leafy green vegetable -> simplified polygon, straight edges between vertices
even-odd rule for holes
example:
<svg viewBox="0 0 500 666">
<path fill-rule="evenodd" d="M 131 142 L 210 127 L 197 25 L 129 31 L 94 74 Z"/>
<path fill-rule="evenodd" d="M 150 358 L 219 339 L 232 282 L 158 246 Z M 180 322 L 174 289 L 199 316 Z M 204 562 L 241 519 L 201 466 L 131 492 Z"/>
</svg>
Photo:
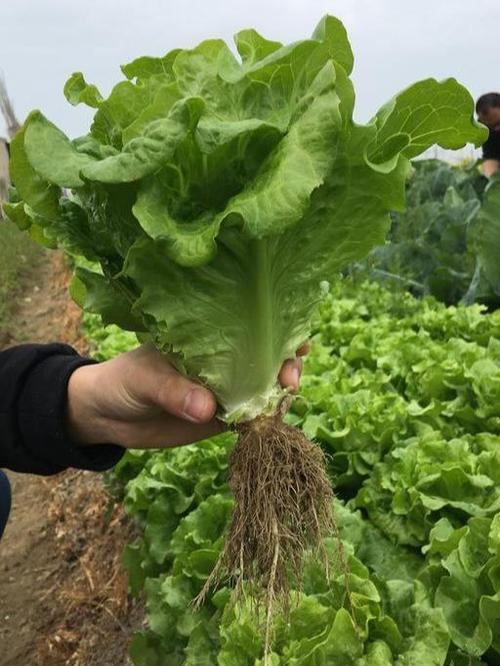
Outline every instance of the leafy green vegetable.
<svg viewBox="0 0 500 666">
<path fill-rule="evenodd" d="M 71 104 L 84 103 L 97 109 L 89 135 L 71 141 L 38 111 L 31 113 L 13 145 L 12 174 L 24 207 L 8 210 L 25 227 L 28 221 L 49 240 L 102 265 L 102 276 L 80 271 L 74 292 L 83 306 L 102 315 L 105 321 L 136 331 L 147 331 L 159 348 L 170 355 L 180 369 L 208 385 L 216 394 L 228 420 L 249 419 L 274 408 L 281 392 L 275 381 L 281 365 L 309 334 L 311 319 L 327 285 L 348 263 L 362 258 L 386 237 L 389 210 L 402 210 L 410 159 L 435 143 L 451 149 L 485 140 L 486 130 L 473 121 L 473 104 L 468 92 L 453 79 L 421 81 L 403 91 L 384 106 L 366 127 L 353 123 L 354 92 L 349 76 L 354 64 L 344 25 L 329 15 L 322 20 L 310 39 L 283 46 L 247 29 L 235 37 L 238 59 L 221 40 L 207 40 L 192 50 L 175 50 L 160 58 L 141 57 L 122 68 L 127 80 L 117 83 L 107 100 L 77 72 L 67 82 L 64 92 Z M 61 200 L 61 187 L 73 190 L 69 200 Z"/>
<path fill-rule="evenodd" d="M 447 304 L 458 303 L 467 293 L 476 268 L 477 251 L 472 248 L 471 231 L 476 222 L 486 181 L 475 165 L 462 169 L 438 160 L 424 160 L 414 162 L 414 171 L 407 185 L 407 210 L 403 213 L 393 213 L 388 243 L 373 250 L 366 261 L 357 265 L 357 270 L 362 269 L 375 279 L 386 282 L 394 287 L 404 287 L 418 296 L 431 294 Z M 476 290 L 475 297 L 484 300 L 484 289 Z"/>
<path fill-rule="evenodd" d="M 419 296 L 431 294 L 446 304 L 462 302 L 466 304 L 477 302 L 486 304 L 491 310 L 499 306 L 500 281 L 497 257 L 500 250 L 500 180 L 494 179 L 490 182 L 481 174 L 476 163 L 461 167 L 455 167 L 439 160 L 424 160 L 413 163 L 414 170 L 407 184 L 407 211 L 392 213 L 391 227 L 388 237 L 390 242 L 374 249 L 365 261 L 354 264 L 350 269 L 400 289 L 404 288 Z"/>
<path fill-rule="evenodd" d="M 500 298 L 500 263 L 498 259 L 500 248 L 500 180 L 496 179 L 490 183 L 485 193 L 483 204 L 475 220 L 471 233 L 471 240 L 477 256 L 479 273 L 484 277 L 496 296 Z"/>
</svg>

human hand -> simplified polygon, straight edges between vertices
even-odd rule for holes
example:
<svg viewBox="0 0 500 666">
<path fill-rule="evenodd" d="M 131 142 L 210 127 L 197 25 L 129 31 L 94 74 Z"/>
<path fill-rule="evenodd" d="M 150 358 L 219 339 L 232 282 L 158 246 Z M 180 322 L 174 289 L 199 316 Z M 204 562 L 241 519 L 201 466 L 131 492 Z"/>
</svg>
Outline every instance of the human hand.
<svg viewBox="0 0 500 666">
<path fill-rule="evenodd" d="M 152 344 L 146 344 L 132 351 L 124 353 L 113 359 L 99 364 L 82 366 L 71 375 L 68 387 L 68 422 L 70 434 L 78 443 L 85 445 L 113 442 L 127 448 L 159 448 L 196 442 L 223 431 L 227 426 L 215 418 L 216 399 L 208 389 L 186 378 L 171 365 L 165 356 L 156 350 Z M 298 390 L 303 357 L 309 350 L 307 342 L 298 349 L 296 358 L 288 360 L 283 365 L 279 377 L 281 385 L 293 391 Z"/>
</svg>

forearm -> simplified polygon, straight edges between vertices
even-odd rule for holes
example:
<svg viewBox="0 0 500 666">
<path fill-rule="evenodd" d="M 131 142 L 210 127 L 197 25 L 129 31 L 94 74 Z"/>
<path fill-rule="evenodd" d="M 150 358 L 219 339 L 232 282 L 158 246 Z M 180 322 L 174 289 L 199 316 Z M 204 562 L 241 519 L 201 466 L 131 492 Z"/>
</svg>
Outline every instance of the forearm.
<svg viewBox="0 0 500 666">
<path fill-rule="evenodd" d="M 79 442 L 73 439 L 67 420 L 67 394 L 69 381 L 75 371 L 92 361 L 78 356 L 72 348 L 65 345 L 54 344 L 50 345 L 24 345 L 0 352 L 0 466 L 17 471 L 47 475 L 56 473 L 70 467 L 93 470 L 107 469 L 118 461 L 122 453 L 120 448 L 108 445 L 83 449 Z"/>
</svg>

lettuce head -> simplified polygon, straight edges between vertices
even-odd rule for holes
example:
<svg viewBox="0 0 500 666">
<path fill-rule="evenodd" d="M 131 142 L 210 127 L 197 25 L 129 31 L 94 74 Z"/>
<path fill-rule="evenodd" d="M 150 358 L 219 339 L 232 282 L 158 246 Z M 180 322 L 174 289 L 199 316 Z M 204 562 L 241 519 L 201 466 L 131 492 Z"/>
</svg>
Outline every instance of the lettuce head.
<svg viewBox="0 0 500 666">
<path fill-rule="evenodd" d="M 189 50 L 174 49 L 162 57 L 141 57 L 122 67 L 124 77 L 106 98 L 78 72 L 65 85 L 65 96 L 73 106 L 82 103 L 97 109 L 89 133 L 72 141 L 37 110 L 31 113 L 12 143 L 11 171 L 16 190 L 5 210 L 8 216 L 38 240 L 83 256 L 100 267 L 96 270 L 78 269 L 71 292 L 86 310 L 100 313 L 104 321 L 147 336 L 184 372 L 214 390 L 226 420 L 245 420 L 275 408 L 280 392 L 276 380 L 280 366 L 308 336 L 312 316 L 329 283 L 344 267 L 384 241 L 389 225 L 389 212 L 404 208 L 404 187 L 412 159 L 434 144 L 453 149 L 485 141 L 487 131 L 473 120 L 473 102 L 468 92 L 453 79 L 420 81 L 392 98 L 366 126 L 353 122 L 355 95 L 351 77 L 353 54 L 343 24 L 330 15 L 322 19 L 310 38 L 287 45 L 266 39 L 250 28 L 235 35 L 236 53 L 219 39 L 210 39 Z"/>
</svg>

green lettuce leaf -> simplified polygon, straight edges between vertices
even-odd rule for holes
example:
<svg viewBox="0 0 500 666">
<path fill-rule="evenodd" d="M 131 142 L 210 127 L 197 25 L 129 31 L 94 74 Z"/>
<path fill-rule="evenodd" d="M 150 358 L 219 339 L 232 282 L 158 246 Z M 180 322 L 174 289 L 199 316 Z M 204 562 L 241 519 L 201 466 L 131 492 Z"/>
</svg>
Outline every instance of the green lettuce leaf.
<svg viewBox="0 0 500 666">
<path fill-rule="evenodd" d="M 74 72 L 64 85 L 64 94 L 69 103 L 75 106 L 82 103 L 94 108 L 98 108 L 103 100 L 102 96 L 96 86 L 92 84 L 87 84 L 83 75 L 81 72 Z"/>
</svg>

